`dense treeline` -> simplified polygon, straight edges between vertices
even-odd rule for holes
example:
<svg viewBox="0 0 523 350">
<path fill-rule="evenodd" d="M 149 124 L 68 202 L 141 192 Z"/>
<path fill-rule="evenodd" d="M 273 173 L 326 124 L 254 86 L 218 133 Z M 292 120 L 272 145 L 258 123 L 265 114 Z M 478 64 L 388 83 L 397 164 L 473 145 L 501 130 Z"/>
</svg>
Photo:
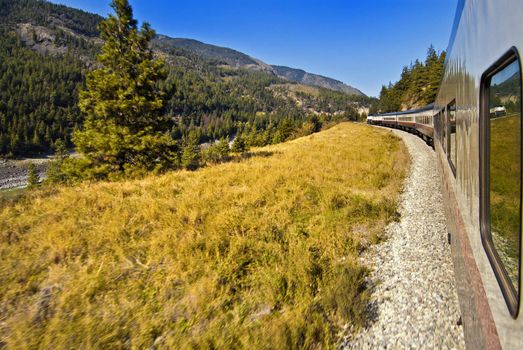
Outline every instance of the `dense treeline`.
<svg viewBox="0 0 523 350">
<path fill-rule="evenodd" d="M 354 105 L 369 105 L 372 100 L 365 96 L 350 95 L 326 89 L 319 89 L 319 95 L 297 93 L 300 99 L 307 102 L 300 106 L 282 89 L 272 87 L 290 82 L 266 73 L 238 69 L 224 68 L 221 63 L 207 60 L 181 49 L 169 49 L 169 74 L 163 85 L 164 90 L 169 97 L 165 112 L 174 119 L 172 135 L 175 139 L 184 139 L 191 133 L 196 133 L 200 142 L 205 142 L 233 136 L 239 133 L 251 135 L 247 139 L 248 145 L 255 146 L 280 142 L 293 135 L 303 133 L 302 127 L 310 128 L 309 121 L 315 124 L 344 119 L 355 120 L 358 115 Z M 333 113 L 344 111 L 343 116 L 334 116 Z"/>
<path fill-rule="evenodd" d="M 319 110 L 325 113 L 335 113 L 341 111 L 345 111 L 350 113 L 350 119 L 355 118 L 354 111 L 355 105 L 368 105 L 377 102 L 376 98 L 358 95 L 348 95 L 344 93 L 319 87 L 318 94 L 311 94 L 298 91 L 296 94 L 304 104 L 305 108 L 311 108 L 315 110 Z"/>
<path fill-rule="evenodd" d="M 36 0 L 0 0 L 0 53 L 0 155 L 17 156 L 49 152 L 54 148 L 57 140 L 62 140 L 68 147 L 72 147 L 71 135 L 74 130 L 82 128 L 84 117 L 77 107 L 78 92 L 84 85 L 86 72 L 92 69 L 100 44 L 91 39 L 99 36 L 97 26 L 102 18 L 85 12 Z M 169 121 L 172 139 L 179 141 L 181 147 L 186 144 L 190 134 L 199 143 L 208 142 L 242 134 L 248 146 L 256 146 L 284 141 L 290 137 L 306 134 L 321 127 L 325 123 L 346 119 L 356 119 L 358 115 L 354 107 L 358 105 L 369 105 L 371 100 L 364 96 L 356 96 L 323 89 L 317 94 L 298 93 L 298 98 L 304 102 L 301 106 L 292 98 L 271 87 L 290 83 L 271 74 L 224 67 L 222 62 L 203 58 L 183 49 L 153 46 L 157 55 L 166 61 L 167 77 L 159 86 L 167 98 L 163 113 Z M 29 32 L 23 38 L 19 30 L 19 23 L 30 23 Z M 38 44 L 50 51 L 43 55 L 35 51 Z M 50 32 L 42 34 L 37 26 L 45 27 Z"/>
<path fill-rule="evenodd" d="M 98 47 L 84 37 L 98 37 L 97 25 L 102 17 L 64 6 L 36 0 L 0 0 L 0 78 L 0 155 L 15 156 L 50 152 L 55 146 L 56 140 L 61 140 L 71 147 L 71 132 L 82 125 L 83 118 L 77 106 L 79 87 L 84 83 L 86 66 L 85 57 L 93 58 Z M 32 45 L 49 44 L 49 36 L 36 32 L 37 26 L 47 27 L 52 35 L 53 45 L 50 49 L 60 48 L 60 54 L 51 54 L 43 55 L 32 49 L 23 40 L 30 41 Z M 21 37 L 19 24 L 29 24 L 32 29 L 27 37 Z M 63 28 L 67 28 L 81 35 L 74 35 Z"/>
<path fill-rule="evenodd" d="M 423 106 L 432 103 L 436 98 L 443 75 L 445 57 L 446 55 L 445 51 L 437 53 L 433 46 L 428 49 L 426 58 L 424 62 L 417 60 L 409 66 L 404 67 L 399 81 L 394 84 L 391 83 L 387 86 L 382 87 L 380 94 L 379 102 L 371 112 L 388 112 L 404 110 Z"/>
<path fill-rule="evenodd" d="M 55 57 L 49 56 L 43 56 L 23 46 L 19 38 L 15 34 L 0 27 L 0 95 L 0 154 L 15 155 L 49 151 L 57 139 L 62 139 L 68 142 L 71 131 L 80 126 L 82 118 L 77 107 L 78 86 L 83 82 L 82 65 L 77 59 L 69 55 Z"/>
</svg>

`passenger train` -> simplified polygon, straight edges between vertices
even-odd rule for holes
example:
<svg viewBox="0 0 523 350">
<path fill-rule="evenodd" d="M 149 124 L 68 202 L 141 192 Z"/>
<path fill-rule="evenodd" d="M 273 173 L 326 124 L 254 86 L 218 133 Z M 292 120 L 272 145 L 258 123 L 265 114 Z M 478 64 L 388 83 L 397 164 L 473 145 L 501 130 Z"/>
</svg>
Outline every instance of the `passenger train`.
<svg viewBox="0 0 523 350">
<path fill-rule="evenodd" d="M 522 79 L 521 53 L 523 49 L 523 0 L 460 0 L 448 48 L 443 80 L 435 103 L 420 109 L 403 112 L 369 115 L 367 123 L 401 129 L 417 134 L 434 147 L 440 173 L 448 227 L 466 343 L 468 349 L 523 349 L 522 270 L 522 125 L 521 121 Z"/>
</svg>

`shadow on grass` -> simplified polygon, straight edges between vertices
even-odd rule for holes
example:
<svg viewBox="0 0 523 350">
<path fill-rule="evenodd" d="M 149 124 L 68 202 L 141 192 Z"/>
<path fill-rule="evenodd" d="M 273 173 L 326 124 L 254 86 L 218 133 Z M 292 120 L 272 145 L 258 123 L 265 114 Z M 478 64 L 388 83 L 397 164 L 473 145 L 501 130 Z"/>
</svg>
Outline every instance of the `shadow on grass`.
<svg viewBox="0 0 523 350">
<path fill-rule="evenodd" d="M 6 207 L 15 205 L 15 204 L 21 200 L 26 192 L 27 188 L 16 188 L 18 189 L 14 189 L 0 190 L 0 210 Z"/>
<path fill-rule="evenodd" d="M 256 151 L 254 152 L 245 152 L 239 155 L 238 155 L 237 159 L 242 160 L 247 160 L 253 158 L 268 158 L 276 154 L 281 154 L 281 152 L 280 151 L 276 152 L 272 151 Z"/>
<path fill-rule="evenodd" d="M 268 158 L 273 156 L 277 154 L 283 153 L 279 151 L 273 152 L 275 151 L 255 151 L 251 152 L 249 151 L 247 152 L 231 154 L 219 160 L 206 160 L 195 169 L 186 169 L 189 170 L 196 170 L 204 168 L 221 164 L 232 163 L 239 163 L 250 159 L 259 158 Z"/>
</svg>

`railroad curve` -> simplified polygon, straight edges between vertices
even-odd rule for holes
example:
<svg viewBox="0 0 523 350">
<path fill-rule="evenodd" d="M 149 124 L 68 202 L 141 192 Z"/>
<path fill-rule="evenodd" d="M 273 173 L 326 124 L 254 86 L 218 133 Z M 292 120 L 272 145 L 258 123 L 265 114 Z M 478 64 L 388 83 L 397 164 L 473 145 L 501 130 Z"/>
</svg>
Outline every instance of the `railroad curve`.
<svg viewBox="0 0 523 350">
<path fill-rule="evenodd" d="M 399 212 L 401 216 L 400 221 L 391 224 L 385 229 L 386 241 L 370 249 L 362 258 L 365 264 L 373 269 L 368 281 L 372 292 L 369 308 L 371 319 L 367 327 L 353 338 L 347 336 L 340 347 L 344 349 L 421 349 L 464 349 L 465 345 L 450 248 L 448 239 L 439 178 L 434 151 L 416 136 L 402 131 L 392 130 L 392 132 L 403 139 L 411 156 L 411 168 L 400 202 Z"/>
</svg>

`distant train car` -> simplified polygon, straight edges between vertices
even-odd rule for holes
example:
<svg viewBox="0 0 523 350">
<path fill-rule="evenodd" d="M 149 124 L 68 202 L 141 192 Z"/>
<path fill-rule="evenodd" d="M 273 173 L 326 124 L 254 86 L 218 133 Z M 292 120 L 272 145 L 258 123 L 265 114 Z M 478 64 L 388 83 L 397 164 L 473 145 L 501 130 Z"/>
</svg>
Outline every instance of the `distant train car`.
<svg viewBox="0 0 523 350">
<path fill-rule="evenodd" d="M 434 130 L 433 120 L 434 104 L 430 104 L 422 108 L 399 112 L 369 115 L 367 121 L 369 124 L 378 125 L 396 128 L 417 134 L 430 144 L 433 142 Z"/>
<path fill-rule="evenodd" d="M 460 1 L 447 53 L 444 77 L 435 105 L 435 148 L 442 174 L 443 190 L 447 203 L 447 220 L 452 239 L 452 248 L 466 340 L 469 348 L 486 348 L 523 349 L 523 318 L 521 311 L 522 240 L 521 236 L 522 168 L 521 94 L 522 78 L 520 53 L 523 48 L 523 0 L 471 0 Z"/>
<path fill-rule="evenodd" d="M 444 77 L 435 104 L 427 107 L 426 115 L 417 115 L 420 110 L 372 115 L 368 119 L 369 124 L 393 127 L 416 133 L 433 141 L 441 174 L 446 214 L 466 343 L 469 349 L 523 349 L 522 276 L 523 272 L 522 245 L 522 204 L 523 200 L 522 181 L 522 67 L 520 54 L 523 49 L 523 0 L 459 0 L 456 16 L 447 52 Z"/>
</svg>

